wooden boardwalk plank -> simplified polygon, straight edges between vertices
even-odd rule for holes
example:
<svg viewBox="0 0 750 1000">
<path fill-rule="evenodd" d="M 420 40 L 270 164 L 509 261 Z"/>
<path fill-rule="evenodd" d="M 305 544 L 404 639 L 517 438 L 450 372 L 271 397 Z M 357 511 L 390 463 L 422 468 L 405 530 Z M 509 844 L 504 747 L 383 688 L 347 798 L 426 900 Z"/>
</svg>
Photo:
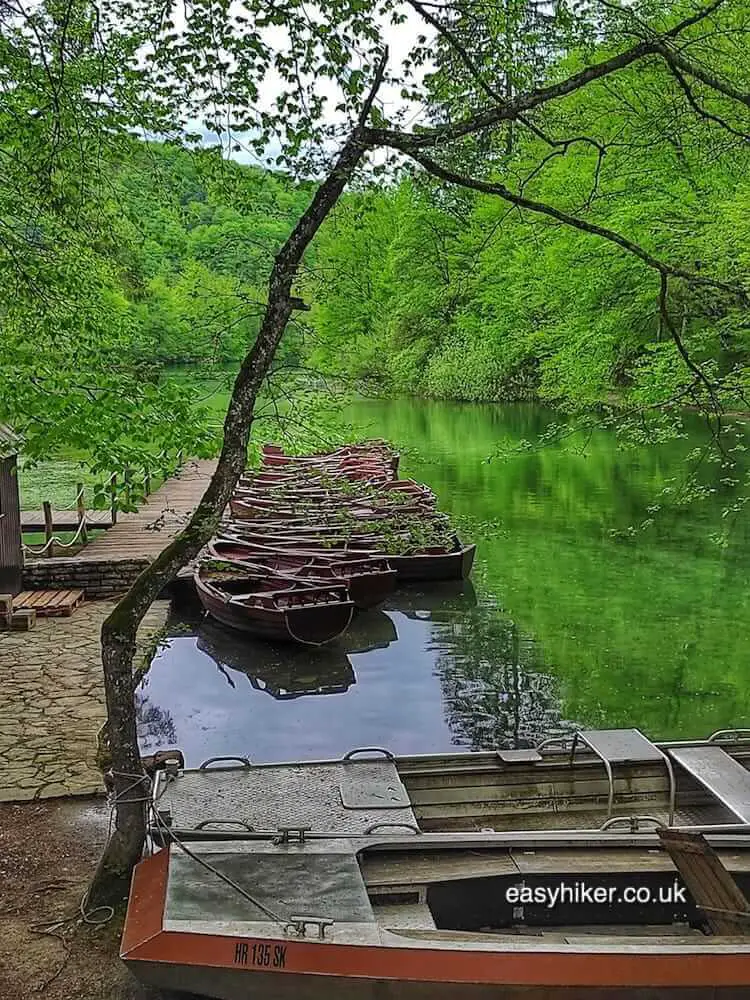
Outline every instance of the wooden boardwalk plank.
<svg viewBox="0 0 750 1000">
<path fill-rule="evenodd" d="M 168 480 L 150 496 L 137 512 L 120 514 L 116 524 L 103 535 L 89 543 L 75 557 L 80 560 L 154 559 L 182 529 L 203 495 L 216 466 L 216 460 L 196 460 L 185 465 L 176 476 Z"/>
<path fill-rule="evenodd" d="M 53 527 L 54 531 L 76 531 L 79 525 L 76 511 L 52 511 Z M 45 528 L 43 513 L 39 511 L 21 511 L 21 530 L 26 533 L 35 532 L 44 532 Z M 89 510 L 86 514 L 87 523 L 93 528 L 108 528 L 112 526 L 111 511 Z"/>
</svg>

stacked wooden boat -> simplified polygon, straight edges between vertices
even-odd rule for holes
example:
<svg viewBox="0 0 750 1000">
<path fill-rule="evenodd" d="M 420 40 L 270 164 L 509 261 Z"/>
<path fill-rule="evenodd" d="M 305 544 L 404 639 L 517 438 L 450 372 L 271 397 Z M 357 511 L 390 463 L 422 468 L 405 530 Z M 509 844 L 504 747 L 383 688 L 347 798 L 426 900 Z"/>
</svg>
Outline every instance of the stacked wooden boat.
<svg viewBox="0 0 750 1000">
<path fill-rule="evenodd" d="M 411 479 L 398 479 L 398 455 L 383 441 L 344 446 L 331 452 L 291 457 L 274 445 L 263 448 L 261 469 L 243 475 L 229 504 L 229 514 L 194 575 L 197 593 L 206 610 L 223 624 L 271 639 L 287 639 L 316 646 L 334 639 L 348 627 L 355 609 L 366 610 L 384 602 L 400 580 L 431 581 L 467 578 L 471 570 L 476 546 L 461 544 L 446 515 L 436 509 L 436 495 L 426 486 Z"/>
</svg>

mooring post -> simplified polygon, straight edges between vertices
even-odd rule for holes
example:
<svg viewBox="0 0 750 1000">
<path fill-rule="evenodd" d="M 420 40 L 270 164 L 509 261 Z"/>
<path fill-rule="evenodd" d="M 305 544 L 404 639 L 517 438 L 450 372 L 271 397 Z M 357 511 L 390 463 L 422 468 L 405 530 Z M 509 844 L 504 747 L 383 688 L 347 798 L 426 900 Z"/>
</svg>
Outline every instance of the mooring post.
<svg viewBox="0 0 750 1000">
<path fill-rule="evenodd" d="M 149 470 L 144 470 L 144 489 L 145 497 L 149 496 L 151 492 L 151 476 Z"/>
<path fill-rule="evenodd" d="M 80 534 L 80 538 L 84 545 L 88 543 L 88 535 L 86 521 L 86 515 L 84 497 L 84 486 L 81 482 L 76 485 L 77 493 L 77 511 Z"/>
<path fill-rule="evenodd" d="M 51 503 L 48 501 L 43 501 L 43 511 L 45 530 L 45 556 L 51 556 L 53 546 L 50 544 L 53 537 L 54 529 Z"/>
<path fill-rule="evenodd" d="M 117 521 L 117 491 L 116 487 L 117 481 L 117 474 L 113 473 L 110 478 L 111 516 L 112 524 L 115 525 Z"/>
</svg>

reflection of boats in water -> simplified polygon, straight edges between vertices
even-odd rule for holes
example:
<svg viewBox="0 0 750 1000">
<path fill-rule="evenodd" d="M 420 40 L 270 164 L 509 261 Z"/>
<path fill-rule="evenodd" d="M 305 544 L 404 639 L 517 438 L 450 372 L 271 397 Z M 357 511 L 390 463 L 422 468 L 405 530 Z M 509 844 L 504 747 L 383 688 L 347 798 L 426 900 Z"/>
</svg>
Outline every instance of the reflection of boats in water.
<svg viewBox="0 0 750 1000">
<path fill-rule="evenodd" d="M 471 579 L 432 581 L 428 583 L 418 583 L 402 586 L 386 600 L 383 606 L 386 610 L 397 611 L 411 618 L 429 618 L 434 613 L 464 611 L 477 606 L 477 597 Z"/>
<path fill-rule="evenodd" d="M 245 674 L 253 688 L 266 692 L 276 699 L 285 700 L 308 695 L 344 693 L 355 681 L 354 673 L 343 649 L 338 644 L 325 649 L 310 647 L 292 647 L 288 644 L 261 641 L 233 634 L 207 618 L 202 624 L 197 637 L 197 647 L 214 660 L 220 670 L 226 673 L 227 668 Z M 233 679 L 227 674 L 228 681 L 233 684 Z"/>
<path fill-rule="evenodd" d="M 340 640 L 340 645 L 350 654 L 364 653 L 377 649 L 384 649 L 398 638 L 396 628 L 391 618 L 380 609 L 355 616 L 350 627 Z"/>
<path fill-rule="evenodd" d="M 340 640 L 324 648 L 294 647 L 288 644 L 263 641 L 236 634 L 207 618 L 203 620 L 197 633 L 197 648 L 212 658 L 223 673 L 228 668 L 245 674 L 253 688 L 264 691 L 280 701 L 308 695 L 344 693 L 357 680 L 347 654 L 364 652 L 378 648 L 384 648 L 398 637 L 391 618 L 381 612 L 355 616 L 351 628 Z M 231 676 L 227 675 L 228 682 L 233 683 Z"/>
</svg>

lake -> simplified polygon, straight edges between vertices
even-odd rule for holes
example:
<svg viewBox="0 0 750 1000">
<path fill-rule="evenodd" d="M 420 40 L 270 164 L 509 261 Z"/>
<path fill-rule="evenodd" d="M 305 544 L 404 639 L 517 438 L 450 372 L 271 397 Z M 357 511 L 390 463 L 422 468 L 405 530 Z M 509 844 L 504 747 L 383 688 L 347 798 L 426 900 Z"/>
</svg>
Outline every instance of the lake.
<svg viewBox="0 0 750 1000">
<path fill-rule="evenodd" d="M 699 737 L 721 728 L 750 726 L 750 546 L 745 517 L 721 518 L 731 489 L 718 483 L 705 501 L 659 513 L 650 527 L 637 531 L 666 484 L 684 475 L 684 455 L 707 436 L 697 417 L 688 437 L 655 449 L 621 450 L 608 431 L 497 459 L 499 443 L 533 440 L 558 416 L 538 406 L 441 403 L 406 400 L 358 400 L 346 413 L 358 437 L 386 437 L 402 449 L 402 474 L 427 482 L 478 549 L 471 583 L 398 592 L 381 611 L 361 615 L 342 642 L 315 652 L 253 642 L 204 620 L 175 619 L 168 647 L 158 655 L 139 693 L 143 752 L 169 744 L 181 746 L 190 766 L 218 754 L 240 754 L 259 761 L 337 755 L 355 746 L 385 746 L 398 753 L 527 745 L 547 734 L 581 726 L 605 728 L 636 725 L 653 738 Z M 719 527 L 727 528 L 726 544 L 718 546 L 710 536 Z"/>
</svg>

